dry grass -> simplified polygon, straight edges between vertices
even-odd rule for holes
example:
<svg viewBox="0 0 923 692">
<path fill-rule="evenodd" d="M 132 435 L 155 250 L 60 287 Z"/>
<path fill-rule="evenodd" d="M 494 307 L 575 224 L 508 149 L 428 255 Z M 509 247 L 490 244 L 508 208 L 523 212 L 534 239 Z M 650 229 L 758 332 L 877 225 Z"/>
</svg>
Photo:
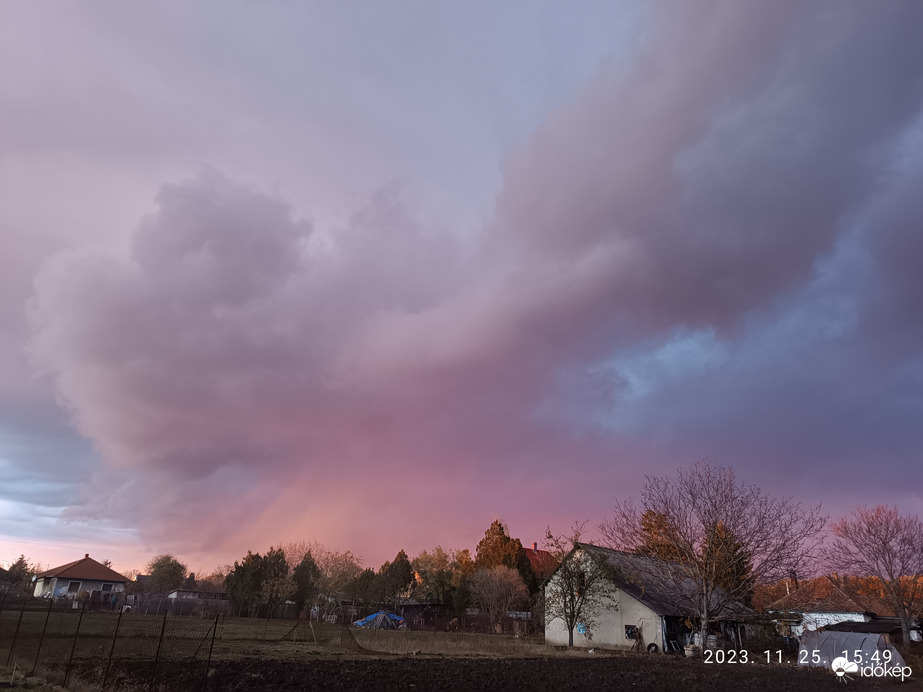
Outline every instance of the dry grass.
<svg viewBox="0 0 923 692">
<path fill-rule="evenodd" d="M 545 644 L 542 635 L 523 637 L 462 632 L 448 633 L 443 632 L 366 630 L 359 628 L 350 628 L 358 642 L 364 649 L 371 651 L 401 654 L 417 653 L 425 655 L 458 656 L 529 657 L 589 655 L 582 651 L 573 650 L 565 651 Z"/>
</svg>

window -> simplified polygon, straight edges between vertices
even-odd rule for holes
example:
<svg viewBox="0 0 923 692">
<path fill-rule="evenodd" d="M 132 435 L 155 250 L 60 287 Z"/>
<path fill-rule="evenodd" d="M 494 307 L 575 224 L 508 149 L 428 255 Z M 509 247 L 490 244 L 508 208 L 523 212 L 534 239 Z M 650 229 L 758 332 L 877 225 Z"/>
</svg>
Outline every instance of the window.
<svg viewBox="0 0 923 692">
<path fill-rule="evenodd" d="M 103 585 L 102 583 L 101 591 L 104 593 L 108 593 L 112 591 L 113 585 L 114 584 L 108 583 L 104 583 Z"/>
<path fill-rule="evenodd" d="M 635 626 L 625 625 L 625 638 L 631 640 L 637 640 L 638 636 L 638 628 Z"/>
<path fill-rule="evenodd" d="M 81 583 L 80 581 L 71 581 L 68 586 L 67 595 L 77 595 L 80 589 Z"/>
</svg>

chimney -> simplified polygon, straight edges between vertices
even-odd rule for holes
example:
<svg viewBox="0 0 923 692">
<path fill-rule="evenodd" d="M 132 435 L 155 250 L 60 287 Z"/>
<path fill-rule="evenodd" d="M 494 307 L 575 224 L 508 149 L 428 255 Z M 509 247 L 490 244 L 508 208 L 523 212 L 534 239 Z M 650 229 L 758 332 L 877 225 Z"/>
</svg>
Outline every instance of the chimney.
<svg viewBox="0 0 923 692">
<path fill-rule="evenodd" d="M 795 570 L 791 570 L 790 573 L 790 578 L 793 584 L 793 587 L 797 590 L 799 586 L 797 576 L 797 574 Z"/>
<path fill-rule="evenodd" d="M 532 545 L 532 549 L 533 551 L 537 551 L 537 542 L 533 542 Z"/>
<path fill-rule="evenodd" d="M 89 554 L 87 552 L 85 555 L 85 559 L 88 558 L 89 558 Z"/>
</svg>

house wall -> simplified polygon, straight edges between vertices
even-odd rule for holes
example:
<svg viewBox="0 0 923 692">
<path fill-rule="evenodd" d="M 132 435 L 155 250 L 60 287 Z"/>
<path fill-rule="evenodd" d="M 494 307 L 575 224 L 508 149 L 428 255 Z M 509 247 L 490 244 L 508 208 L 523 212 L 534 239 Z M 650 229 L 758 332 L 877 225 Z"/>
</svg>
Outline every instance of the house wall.
<svg viewBox="0 0 923 692">
<path fill-rule="evenodd" d="M 574 633 L 574 646 L 630 650 L 635 644 L 635 640 L 625 638 L 625 626 L 639 627 L 645 646 L 654 642 L 662 651 L 663 643 L 663 622 L 661 616 L 633 597 L 617 588 L 613 594 L 613 600 L 597 618 L 598 625 L 589 638 L 579 633 L 576 627 Z M 545 643 L 551 645 L 568 645 L 568 632 L 563 620 L 557 619 L 545 625 Z"/>
<path fill-rule="evenodd" d="M 822 627 L 840 622 L 868 622 L 871 618 L 863 613 L 853 612 L 805 612 L 803 616 L 801 625 L 792 625 L 792 632 L 794 636 L 799 637 L 807 630 L 812 631 Z"/>
<path fill-rule="evenodd" d="M 125 583 L 118 582 L 64 578 L 43 578 L 36 581 L 33 595 L 37 597 L 53 597 L 58 598 L 73 597 L 84 591 L 101 591 L 104 584 L 112 584 L 112 592 L 119 593 L 124 591 Z M 70 582 L 81 582 L 76 594 L 68 594 Z"/>
</svg>

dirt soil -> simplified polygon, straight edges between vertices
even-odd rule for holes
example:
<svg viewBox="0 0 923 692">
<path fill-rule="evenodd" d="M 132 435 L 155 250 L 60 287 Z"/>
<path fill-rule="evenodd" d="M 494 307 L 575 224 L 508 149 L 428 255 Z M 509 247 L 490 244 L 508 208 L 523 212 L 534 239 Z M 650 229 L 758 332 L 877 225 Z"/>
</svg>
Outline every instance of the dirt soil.
<svg viewBox="0 0 923 692">
<path fill-rule="evenodd" d="M 352 690 L 398 689 L 403 690 L 653 690 L 713 691 L 844 690 L 843 682 L 827 671 L 789 666 L 714 664 L 671 657 L 633 656 L 601 656 L 597 658 L 523 658 L 411 656 L 387 657 L 324 656 L 298 662 L 258 659 L 213 662 L 206 689 L 252 691 L 321 689 Z M 204 663 L 171 663 L 159 666 L 157 689 L 173 691 L 201 689 Z M 109 687 L 148 687 L 151 669 L 150 663 L 118 662 Z M 897 681 L 856 677 L 848 682 L 850 689 L 896 689 Z M 923 685 L 911 679 L 908 690 L 920 689 Z"/>
</svg>

